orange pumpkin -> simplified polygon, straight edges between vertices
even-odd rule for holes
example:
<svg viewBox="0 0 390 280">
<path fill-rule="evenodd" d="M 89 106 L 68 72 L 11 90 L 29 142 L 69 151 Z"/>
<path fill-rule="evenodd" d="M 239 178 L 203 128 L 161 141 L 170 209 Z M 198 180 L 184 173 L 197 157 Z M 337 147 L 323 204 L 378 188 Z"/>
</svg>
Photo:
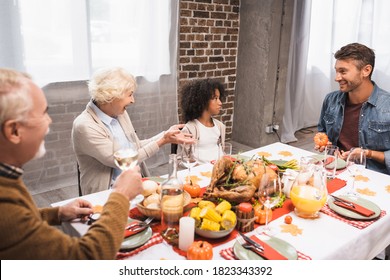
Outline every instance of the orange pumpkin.
<svg viewBox="0 0 390 280">
<path fill-rule="evenodd" d="M 190 260 L 208 260 L 212 259 L 213 255 L 213 248 L 211 244 L 205 241 L 194 241 L 190 246 L 187 251 L 187 259 Z"/>
<path fill-rule="evenodd" d="M 200 196 L 201 190 L 200 186 L 197 184 L 192 183 L 192 181 L 189 182 L 191 183 L 187 183 L 183 185 L 184 191 L 185 191 L 190 194 L 190 195 L 192 198 Z"/>
<path fill-rule="evenodd" d="M 313 139 L 315 144 L 321 147 L 324 146 L 326 146 L 329 140 L 327 135 L 326 134 L 322 132 L 319 132 L 315 134 L 314 139 Z"/>
<path fill-rule="evenodd" d="M 266 214 L 268 210 L 268 222 L 270 222 L 272 218 L 272 209 L 267 209 L 262 205 L 259 204 L 254 207 L 254 211 L 256 218 L 255 222 L 261 225 L 265 224 L 266 220 Z"/>
</svg>

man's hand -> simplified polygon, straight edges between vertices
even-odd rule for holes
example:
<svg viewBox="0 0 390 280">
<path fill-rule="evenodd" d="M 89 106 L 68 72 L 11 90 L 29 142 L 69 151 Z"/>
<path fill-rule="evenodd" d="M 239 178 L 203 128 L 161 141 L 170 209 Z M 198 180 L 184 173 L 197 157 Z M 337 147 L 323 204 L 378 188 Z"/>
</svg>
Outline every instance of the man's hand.
<svg viewBox="0 0 390 280">
<path fill-rule="evenodd" d="M 316 151 L 323 152 L 325 150 L 326 146 L 332 145 L 332 142 L 328 141 L 326 145 L 324 146 L 315 145 L 314 148 Z"/>
<path fill-rule="evenodd" d="M 59 219 L 62 221 L 69 221 L 78 218 L 85 221 L 89 215 L 93 213 L 92 207 L 91 203 L 85 200 L 81 199 L 77 199 L 65 205 L 59 207 Z"/>
<path fill-rule="evenodd" d="M 143 189 L 141 178 L 142 178 L 140 172 L 139 166 L 137 166 L 132 169 L 127 170 L 122 172 L 117 178 L 113 186 L 113 192 L 117 192 L 122 194 L 125 195 L 128 200 L 131 200 L 135 198 L 138 194 L 142 193 Z"/>
</svg>

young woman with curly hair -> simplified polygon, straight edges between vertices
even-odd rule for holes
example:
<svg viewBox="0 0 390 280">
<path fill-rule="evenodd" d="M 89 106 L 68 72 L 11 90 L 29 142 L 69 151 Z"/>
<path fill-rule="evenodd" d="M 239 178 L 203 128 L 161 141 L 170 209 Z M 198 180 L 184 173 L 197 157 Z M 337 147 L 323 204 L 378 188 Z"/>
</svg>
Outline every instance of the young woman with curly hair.
<svg viewBox="0 0 390 280">
<path fill-rule="evenodd" d="M 225 125 L 213 117 L 214 116 L 219 114 L 222 107 L 221 99 L 224 97 L 225 93 L 223 85 L 218 80 L 205 79 L 200 80 L 194 80 L 184 85 L 181 91 L 181 107 L 184 120 L 186 124 L 182 131 L 186 133 L 191 133 L 197 141 L 197 160 L 200 164 L 209 162 L 218 158 L 218 156 L 222 153 L 221 149 L 225 141 Z"/>
</svg>

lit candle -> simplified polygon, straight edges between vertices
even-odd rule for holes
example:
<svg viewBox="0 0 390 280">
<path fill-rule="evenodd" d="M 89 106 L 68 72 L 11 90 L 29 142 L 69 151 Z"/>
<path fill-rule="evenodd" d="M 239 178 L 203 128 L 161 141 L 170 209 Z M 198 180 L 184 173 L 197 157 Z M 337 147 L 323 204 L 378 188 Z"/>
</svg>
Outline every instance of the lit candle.
<svg viewBox="0 0 390 280">
<path fill-rule="evenodd" d="M 189 247 L 194 241 L 195 220 L 193 218 L 189 217 L 181 217 L 179 223 L 179 249 L 180 249 L 186 252 Z"/>
</svg>

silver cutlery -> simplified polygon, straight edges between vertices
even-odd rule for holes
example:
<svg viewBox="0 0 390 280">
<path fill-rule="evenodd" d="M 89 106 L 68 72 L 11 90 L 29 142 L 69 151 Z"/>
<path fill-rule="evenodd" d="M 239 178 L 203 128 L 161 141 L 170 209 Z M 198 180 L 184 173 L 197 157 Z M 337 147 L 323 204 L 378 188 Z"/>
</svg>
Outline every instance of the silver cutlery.
<svg viewBox="0 0 390 280">
<path fill-rule="evenodd" d="M 240 232 L 239 233 L 240 235 L 243 240 L 250 245 L 261 251 L 265 251 L 264 250 L 263 246 L 262 246 L 251 239 L 244 234 Z"/>
<path fill-rule="evenodd" d="M 130 223 L 125 229 L 125 230 L 132 231 L 140 231 L 140 229 L 144 229 L 152 222 L 154 218 L 152 217 L 150 217 L 143 221 L 138 221 Z"/>
<path fill-rule="evenodd" d="M 334 200 L 339 202 L 350 207 L 355 208 L 354 204 L 353 203 L 341 198 L 331 194 L 329 194 Z"/>
<path fill-rule="evenodd" d="M 262 246 L 258 247 L 254 245 L 247 243 L 242 236 L 238 236 L 236 239 L 241 246 L 245 249 L 250 250 L 261 256 L 263 259 L 267 259 L 264 255 L 264 249 L 260 249 L 262 248 Z"/>
</svg>

